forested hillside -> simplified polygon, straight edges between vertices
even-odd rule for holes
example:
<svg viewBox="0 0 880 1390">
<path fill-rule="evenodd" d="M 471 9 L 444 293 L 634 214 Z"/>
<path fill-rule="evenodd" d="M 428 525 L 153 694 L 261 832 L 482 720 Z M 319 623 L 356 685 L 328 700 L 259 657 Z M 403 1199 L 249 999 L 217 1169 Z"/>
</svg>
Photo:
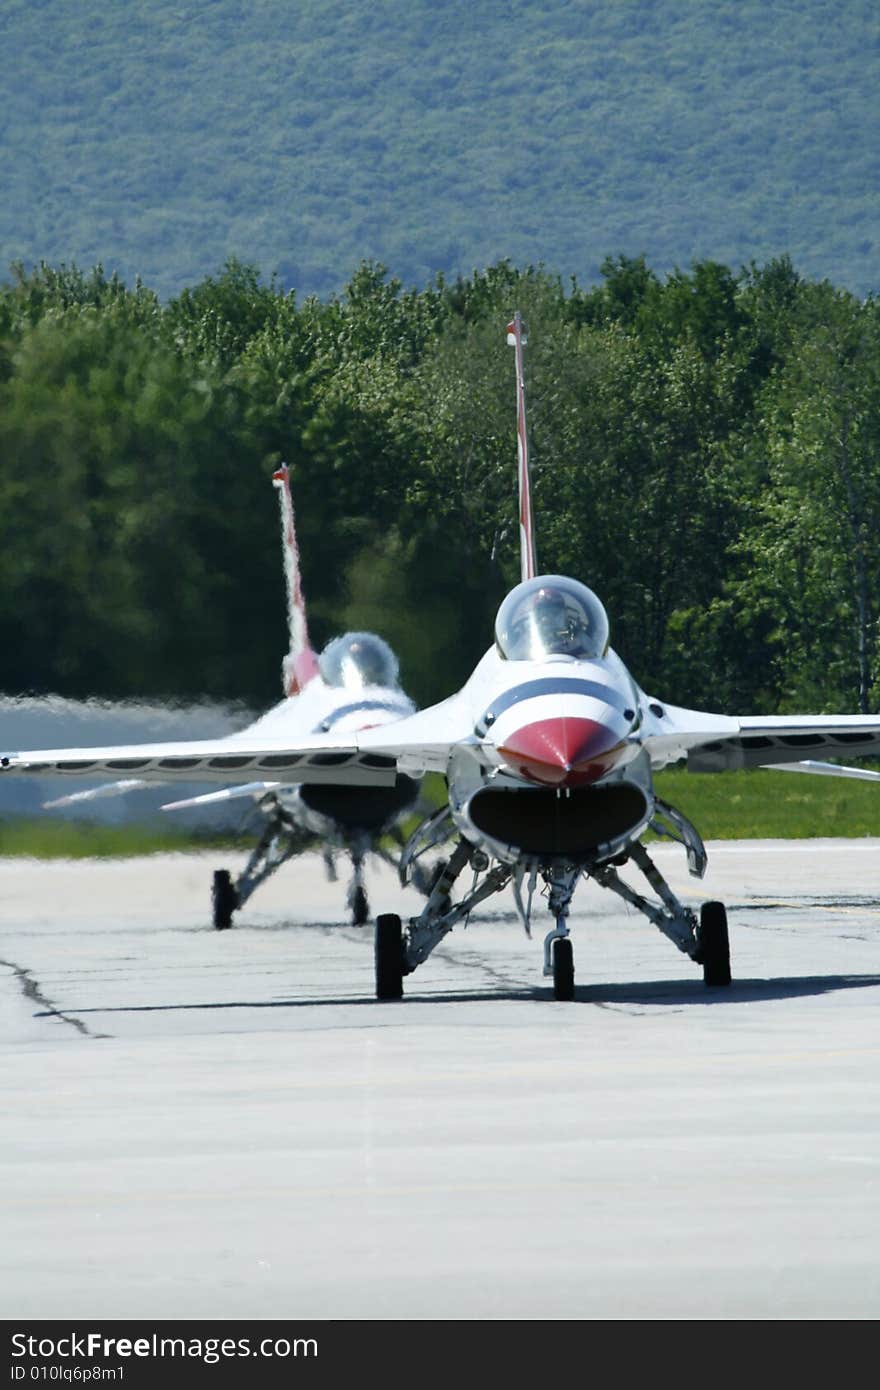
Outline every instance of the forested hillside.
<svg viewBox="0 0 880 1390">
<path fill-rule="evenodd" d="M 595 284 L 605 255 L 644 256 L 661 273 L 708 257 L 738 269 L 788 253 L 802 272 L 864 295 L 879 288 L 880 218 L 880 11 L 872 0 L 598 0 L 302 0 L 125 0 L 5 0 L 0 9 L 3 66 L 0 276 L 13 261 L 103 265 L 132 283 L 138 274 L 164 298 L 218 270 L 230 255 L 258 265 L 301 294 L 339 292 L 364 258 L 390 265 L 406 286 L 423 287 L 439 270 L 452 277 L 508 259 Z"/>
<path fill-rule="evenodd" d="M 152 291 L 101 275 L 44 267 L 0 290 L 0 690 L 72 695 L 239 698 L 259 706 L 277 697 L 286 636 L 273 467 L 291 462 L 313 636 L 320 644 L 346 626 L 375 627 L 399 649 L 405 684 L 421 702 L 450 694 L 490 642 L 496 602 L 518 576 L 513 365 L 504 326 L 518 307 L 530 328 L 526 362 L 540 568 L 574 574 L 596 589 L 611 613 L 613 643 L 645 686 L 672 700 L 743 711 L 876 709 L 880 698 L 880 304 L 802 277 L 785 257 L 739 273 L 709 260 L 686 272 L 660 277 L 641 258 L 607 261 L 598 287 L 581 290 L 538 270 L 500 263 L 478 274 L 411 292 L 365 263 L 338 298 L 298 300 L 238 262 L 163 304 Z"/>
</svg>

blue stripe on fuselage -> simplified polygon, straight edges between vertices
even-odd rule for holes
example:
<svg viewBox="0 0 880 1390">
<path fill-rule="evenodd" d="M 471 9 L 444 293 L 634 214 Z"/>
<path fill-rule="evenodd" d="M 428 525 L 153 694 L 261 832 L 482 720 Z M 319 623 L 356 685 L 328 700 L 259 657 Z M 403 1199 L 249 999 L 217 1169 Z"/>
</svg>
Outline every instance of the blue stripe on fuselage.
<svg viewBox="0 0 880 1390">
<path fill-rule="evenodd" d="M 632 708 L 622 693 L 612 685 L 604 685 L 598 682 L 581 679 L 550 677 L 527 682 L 507 690 L 495 697 L 475 726 L 475 734 L 481 738 L 485 737 L 488 729 L 502 713 L 516 704 L 531 698 L 553 694 L 581 694 L 600 700 L 624 713 Z"/>
<path fill-rule="evenodd" d="M 403 717 L 413 712 L 409 706 L 402 706 L 389 701 L 366 700 L 352 703 L 334 710 L 317 725 L 313 732 L 327 732 L 344 717 L 364 711 L 383 711 L 393 713 Z"/>
</svg>

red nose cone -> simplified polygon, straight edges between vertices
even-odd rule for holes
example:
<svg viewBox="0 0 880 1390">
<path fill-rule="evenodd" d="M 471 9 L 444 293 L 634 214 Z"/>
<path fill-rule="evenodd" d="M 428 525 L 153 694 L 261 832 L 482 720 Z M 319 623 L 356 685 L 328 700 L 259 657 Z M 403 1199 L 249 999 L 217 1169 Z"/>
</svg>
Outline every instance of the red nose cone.
<svg viewBox="0 0 880 1390">
<path fill-rule="evenodd" d="M 541 784 L 563 787 L 588 784 L 604 776 L 617 763 L 624 746 L 617 734 L 607 726 L 591 720 L 561 717 L 531 723 L 514 732 L 498 750 L 513 771 Z"/>
</svg>

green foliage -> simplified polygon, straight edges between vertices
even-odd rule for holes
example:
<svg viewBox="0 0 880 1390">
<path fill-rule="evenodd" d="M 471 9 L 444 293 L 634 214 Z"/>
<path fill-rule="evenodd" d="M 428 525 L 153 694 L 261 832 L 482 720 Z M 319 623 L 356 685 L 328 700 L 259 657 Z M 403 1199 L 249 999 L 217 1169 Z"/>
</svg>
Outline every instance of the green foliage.
<svg viewBox="0 0 880 1390">
<path fill-rule="evenodd" d="M 602 285 L 586 292 L 537 266 L 498 265 L 415 293 L 376 263 L 363 263 L 339 297 L 301 301 L 238 260 L 164 304 L 149 289 L 71 267 L 20 270 L 0 295 L 0 644 L 4 688 L 82 695 L 215 696 L 265 705 L 276 695 L 286 633 L 271 471 L 285 458 L 291 465 L 312 640 L 319 646 L 345 627 L 375 627 L 399 649 L 405 683 L 422 704 L 450 694 L 490 643 L 496 604 L 518 575 L 513 372 L 503 327 L 519 307 L 530 331 L 525 363 L 539 563 L 544 572 L 570 572 L 598 590 L 612 615 L 612 641 L 643 685 L 673 702 L 742 711 L 875 709 L 880 698 L 880 329 L 878 304 L 802 278 L 786 258 L 735 273 L 712 261 L 661 278 L 643 260 L 608 259 Z"/>
<path fill-rule="evenodd" d="M 131 282 L 138 273 L 167 300 L 235 256 L 263 266 L 299 295 L 336 295 L 364 257 L 395 266 L 405 285 L 427 285 L 439 271 L 452 279 L 508 257 L 516 264 L 542 263 L 591 285 L 606 255 L 646 256 L 664 272 L 707 259 L 735 267 L 790 252 L 806 275 L 829 278 L 861 295 L 877 289 L 878 161 L 876 134 L 876 0 L 712 0 L 640 0 L 636 3 L 544 0 L 444 0 L 299 0 L 220 0 L 185 6 L 176 1 L 3 0 L 3 197 L 0 201 L 0 268 L 13 261 L 90 264 L 101 260 Z"/>
<path fill-rule="evenodd" d="M 795 336 L 792 348 L 763 391 L 757 438 L 766 460 L 767 478 L 737 545 L 748 562 L 748 571 L 732 586 L 746 607 L 773 613 L 771 639 L 778 651 L 783 708 L 853 706 L 866 712 L 878 698 L 878 576 L 880 561 L 880 306 L 875 300 L 862 303 L 825 285 L 808 289 L 801 295 L 807 328 Z"/>
</svg>

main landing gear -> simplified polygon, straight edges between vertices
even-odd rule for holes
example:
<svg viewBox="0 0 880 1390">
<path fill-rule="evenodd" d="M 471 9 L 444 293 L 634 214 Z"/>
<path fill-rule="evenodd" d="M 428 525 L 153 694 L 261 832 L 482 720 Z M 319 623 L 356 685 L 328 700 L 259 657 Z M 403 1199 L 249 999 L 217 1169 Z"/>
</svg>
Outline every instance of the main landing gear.
<svg viewBox="0 0 880 1390">
<path fill-rule="evenodd" d="M 365 925 L 369 919 L 370 913 L 369 903 L 365 887 L 362 881 L 363 865 L 363 859 L 359 857 L 354 859 L 354 876 L 348 891 L 347 902 L 351 915 L 353 925 L 360 927 Z"/>
<path fill-rule="evenodd" d="M 398 916 L 388 915 L 377 918 L 375 941 L 376 997 L 382 1001 L 402 998 L 404 977 L 424 962 L 447 933 L 475 907 L 513 880 L 514 895 L 527 935 L 534 889 L 540 875 L 555 924 L 544 940 L 544 975 L 552 979 L 554 999 L 568 1002 L 575 998 L 573 950 L 567 920 L 575 888 L 581 877 L 591 878 L 645 915 L 683 953 L 702 967 L 704 984 L 711 989 L 731 984 L 730 952 L 726 912 L 722 902 L 705 902 L 698 915 L 677 898 L 639 840 L 610 860 L 570 865 L 523 859 L 513 866 L 491 861 L 485 852 L 461 837 L 447 862 L 440 865 L 422 912 L 404 925 Z M 659 802 L 666 824 L 663 833 L 685 845 L 691 874 L 702 878 L 707 860 L 699 834 L 681 814 Z M 628 863 L 639 869 L 656 895 L 656 902 L 638 892 L 617 871 Z M 460 874 L 469 866 L 474 872 L 472 887 L 456 904 L 451 901 L 452 888 Z M 528 905 L 523 907 L 523 880 L 529 875 Z M 404 852 L 403 867 L 416 856 Z"/>
<path fill-rule="evenodd" d="M 698 952 L 693 958 L 702 964 L 705 984 L 709 987 L 723 987 L 731 984 L 731 973 L 728 930 L 726 910 L 722 902 L 710 901 L 702 904 L 699 926 L 697 930 Z"/>
<path fill-rule="evenodd" d="M 212 887 L 212 919 L 215 930 L 225 930 L 231 927 L 234 912 L 245 905 L 257 888 L 278 870 L 284 863 L 311 843 L 314 837 L 303 832 L 274 796 L 267 796 L 259 806 L 266 818 L 266 825 L 241 874 L 234 880 L 227 869 L 214 872 Z M 353 875 L 347 893 L 347 903 L 353 926 L 364 926 L 370 918 L 370 908 L 364 881 L 364 864 L 369 842 L 360 835 L 348 847 L 353 866 Z M 328 878 L 332 881 L 337 877 L 332 853 L 325 849 L 324 860 Z"/>
<path fill-rule="evenodd" d="M 377 917 L 375 933 L 375 981 L 376 997 L 380 1002 L 401 999 L 403 992 L 403 977 L 406 967 L 401 919 L 398 915 L 388 914 Z"/>
<path fill-rule="evenodd" d="M 214 872 L 212 888 L 212 905 L 213 925 L 216 930 L 225 930 L 231 928 L 233 912 L 240 904 L 238 895 L 228 870 L 223 869 Z"/>
<path fill-rule="evenodd" d="M 612 863 L 596 866 L 589 870 L 589 875 L 602 886 L 610 889 L 649 918 L 681 951 L 703 967 L 704 983 L 709 987 L 729 986 L 731 982 L 729 941 L 725 906 L 719 902 L 704 902 L 698 919 L 694 912 L 679 901 L 640 842 L 634 842 L 625 854 Z M 639 868 L 661 901 L 658 905 L 638 893 L 617 875 L 616 867 L 628 861 Z M 705 852 L 699 841 L 699 854 L 693 855 L 689 846 L 688 856 L 691 873 L 701 878 L 706 862 Z M 698 841 L 696 831 L 679 816 Z"/>
<path fill-rule="evenodd" d="M 274 796 L 267 796 L 260 804 L 260 809 L 267 818 L 265 827 L 243 871 L 234 882 L 228 870 L 219 870 L 214 873 L 212 891 L 213 925 L 216 930 L 231 928 L 233 913 L 247 902 L 258 886 L 271 876 L 286 861 L 303 848 L 303 839 L 295 824 Z"/>
</svg>

